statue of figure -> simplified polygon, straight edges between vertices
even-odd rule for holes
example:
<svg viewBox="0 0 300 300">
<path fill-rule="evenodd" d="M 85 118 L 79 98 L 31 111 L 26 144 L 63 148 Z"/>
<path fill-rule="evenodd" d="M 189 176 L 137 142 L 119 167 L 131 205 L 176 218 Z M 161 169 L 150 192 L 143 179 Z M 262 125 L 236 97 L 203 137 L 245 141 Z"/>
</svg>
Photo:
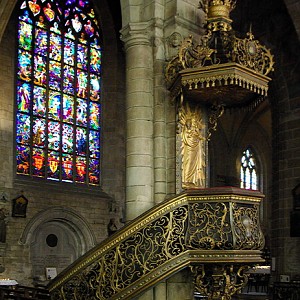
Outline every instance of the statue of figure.
<svg viewBox="0 0 300 300">
<path fill-rule="evenodd" d="M 169 37 L 167 40 L 166 47 L 166 58 L 167 60 L 171 60 L 172 58 L 178 54 L 179 48 L 183 40 L 182 36 L 181 34 L 177 32 L 173 32 Z"/>
<path fill-rule="evenodd" d="M 110 221 L 108 225 L 108 236 L 110 236 L 116 232 L 117 231 L 117 227 L 115 223 L 115 219 L 111 218 L 113 219 L 110 219 Z"/>
<path fill-rule="evenodd" d="M 0 241 L 1 243 L 5 243 L 6 241 L 6 226 L 8 219 L 8 213 L 7 209 L 3 208 L 1 208 L 0 211 Z"/>
<path fill-rule="evenodd" d="M 181 167 L 182 173 L 181 179 L 182 183 L 182 188 L 186 189 L 189 188 L 196 188 L 205 187 L 205 155 L 204 142 L 205 138 L 203 135 L 203 131 L 205 126 L 202 122 L 202 113 L 198 107 L 192 112 L 188 104 L 186 106 L 186 112 L 183 106 L 179 109 L 179 114 L 180 134 L 182 142 L 181 151 L 182 159 L 182 163 Z"/>
</svg>

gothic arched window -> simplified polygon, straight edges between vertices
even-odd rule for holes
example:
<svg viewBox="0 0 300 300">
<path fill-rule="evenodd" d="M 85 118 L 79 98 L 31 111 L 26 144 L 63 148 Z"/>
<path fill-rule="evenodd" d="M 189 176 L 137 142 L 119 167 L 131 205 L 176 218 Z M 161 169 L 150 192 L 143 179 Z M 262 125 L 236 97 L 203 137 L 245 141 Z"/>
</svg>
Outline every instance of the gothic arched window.
<svg viewBox="0 0 300 300">
<path fill-rule="evenodd" d="M 18 50 L 16 132 L 16 148 L 17 173 L 24 176 L 44 178 L 51 180 L 92 185 L 99 185 L 100 179 L 100 101 L 101 49 L 98 25 L 92 5 L 89 1 L 75 0 L 56 1 L 52 0 L 25 0 L 20 7 L 18 35 Z"/>
<path fill-rule="evenodd" d="M 257 162 L 251 150 L 252 149 L 248 149 L 244 151 L 241 159 L 240 180 L 240 187 L 243 188 L 247 189 L 258 190 L 258 183 L 257 166 Z"/>
</svg>

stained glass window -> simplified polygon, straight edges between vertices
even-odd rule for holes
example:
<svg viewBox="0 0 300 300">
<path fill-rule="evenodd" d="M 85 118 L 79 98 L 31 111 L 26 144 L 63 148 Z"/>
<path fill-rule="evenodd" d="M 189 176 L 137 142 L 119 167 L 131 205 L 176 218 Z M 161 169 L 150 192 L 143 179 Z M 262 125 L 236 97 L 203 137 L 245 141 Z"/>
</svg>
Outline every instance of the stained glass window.
<svg viewBox="0 0 300 300">
<path fill-rule="evenodd" d="M 99 185 L 100 179 L 100 147 L 101 49 L 98 25 L 93 6 L 89 1 L 75 0 L 56 1 L 52 0 L 24 0 L 20 7 L 18 34 L 18 55 L 16 109 L 16 139 L 17 147 L 16 152 L 17 174 L 30 177 L 41 178 L 58 181 L 92 185 Z"/>
<path fill-rule="evenodd" d="M 248 149 L 244 151 L 241 159 L 240 180 L 240 187 L 243 188 L 247 189 L 258 190 L 258 184 L 257 165 L 256 160 L 251 150 L 248 147 Z"/>
</svg>

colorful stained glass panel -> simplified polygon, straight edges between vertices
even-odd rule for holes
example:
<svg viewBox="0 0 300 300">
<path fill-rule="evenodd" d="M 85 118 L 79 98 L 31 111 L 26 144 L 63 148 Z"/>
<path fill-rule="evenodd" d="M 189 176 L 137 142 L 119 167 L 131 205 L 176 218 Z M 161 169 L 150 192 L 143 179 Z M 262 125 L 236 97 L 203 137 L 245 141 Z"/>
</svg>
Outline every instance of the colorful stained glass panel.
<svg viewBox="0 0 300 300">
<path fill-rule="evenodd" d="M 46 56 L 47 54 L 47 33 L 45 30 L 38 28 L 36 28 L 35 35 L 35 53 L 42 56 Z"/>
<path fill-rule="evenodd" d="M 98 103 L 90 102 L 90 128 L 93 129 L 100 129 L 100 104 Z"/>
<path fill-rule="evenodd" d="M 99 160 L 91 159 L 89 163 L 89 184 L 94 185 L 98 185 L 100 181 L 100 165 Z"/>
<path fill-rule="evenodd" d="M 64 52 L 64 63 L 68 64 L 73 66 L 74 65 L 75 49 L 74 42 L 68 39 L 65 39 Z"/>
<path fill-rule="evenodd" d="M 73 125 L 63 124 L 63 128 L 62 145 L 62 151 L 70 153 L 72 153 L 73 149 Z"/>
<path fill-rule="evenodd" d="M 88 36 L 92 37 L 94 35 L 95 31 L 94 27 L 93 27 L 91 22 L 89 19 L 86 24 L 84 26 L 85 32 L 86 32 Z"/>
<path fill-rule="evenodd" d="M 33 102 L 33 114 L 37 116 L 45 116 L 46 112 L 46 104 L 45 106 L 46 98 L 46 89 L 38 86 L 34 86 L 33 95 L 34 99 Z"/>
<path fill-rule="evenodd" d="M 77 67 L 86 70 L 87 68 L 87 47 L 85 45 L 79 44 L 78 43 L 77 56 Z"/>
<path fill-rule="evenodd" d="M 65 36 L 70 39 L 75 40 L 75 38 L 72 32 L 72 29 L 70 28 L 69 27 L 66 33 L 65 31 Z M 68 26 L 69 26 L 69 21 L 67 21 L 65 25 Z"/>
<path fill-rule="evenodd" d="M 36 21 L 36 26 L 43 28 L 46 28 L 46 25 L 45 25 L 43 16 L 39 16 L 39 18 L 37 22 Z"/>
<path fill-rule="evenodd" d="M 36 0 L 32 0 L 34 1 L 30 1 L 28 2 L 30 10 L 31 10 L 34 16 L 38 15 L 40 12 L 40 7 L 36 2 Z"/>
<path fill-rule="evenodd" d="M 54 20 L 55 16 L 55 12 L 52 10 L 50 2 L 49 4 L 48 2 L 46 7 L 43 7 L 43 10 L 45 15 L 47 19 L 51 22 Z"/>
<path fill-rule="evenodd" d="M 19 19 L 28 23 L 32 24 L 32 21 L 29 16 L 29 12 L 26 10 L 24 10 L 23 15 L 20 16 Z M 21 7 L 22 9 L 26 8 L 26 2 L 25 5 L 23 8 Z M 23 3 L 24 5 L 24 2 Z"/>
<path fill-rule="evenodd" d="M 97 131 L 93 131 L 91 130 L 89 134 L 89 146 L 90 156 L 94 158 L 99 158 L 100 156 L 100 133 Z"/>
<path fill-rule="evenodd" d="M 85 183 L 86 165 L 86 159 L 82 157 L 77 157 L 76 160 L 76 182 L 81 183 Z"/>
<path fill-rule="evenodd" d="M 100 47 L 99 40 L 96 38 L 94 38 L 92 42 L 90 44 L 91 47 L 97 49 L 97 50 L 101 50 L 101 45 Z M 96 19 L 95 20 L 96 22 Z"/>
<path fill-rule="evenodd" d="M 99 101 L 100 99 L 100 91 L 101 87 L 100 82 L 100 76 L 98 76 L 94 74 L 90 74 L 90 99 L 94 101 Z"/>
<path fill-rule="evenodd" d="M 86 126 L 87 124 L 87 104 L 85 100 L 78 99 L 77 101 L 76 118 L 76 123 L 77 125 Z"/>
<path fill-rule="evenodd" d="M 86 133 L 86 129 L 82 128 L 77 128 L 76 131 L 76 153 L 79 155 L 86 155 L 87 145 Z"/>
<path fill-rule="evenodd" d="M 48 154 L 47 173 L 47 178 L 50 179 L 55 180 L 59 180 L 60 166 L 59 154 L 58 152 L 50 151 Z"/>
<path fill-rule="evenodd" d="M 92 47 L 90 51 L 91 59 L 90 69 L 92 73 L 93 72 L 100 73 L 101 71 L 101 51 L 96 49 Z"/>
<path fill-rule="evenodd" d="M 72 94 L 73 96 L 74 92 L 74 68 L 68 65 L 64 65 L 64 70 L 63 87 L 63 92 L 65 93 Z"/>
<path fill-rule="evenodd" d="M 77 70 L 77 96 L 82 98 L 86 98 L 87 96 L 87 73 L 83 71 Z"/>
<path fill-rule="evenodd" d="M 31 50 L 32 40 L 32 25 L 24 22 L 20 22 L 19 25 L 19 37 L 18 35 L 19 41 L 19 47 L 26 50 Z"/>
<path fill-rule="evenodd" d="M 28 175 L 29 175 L 30 171 L 30 148 L 27 146 L 21 145 L 17 145 L 16 155 L 17 165 L 17 174 Z"/>
<path fill-rule="evenodd" d="M 28 52 L 23 50 L 19 50 L 18 55 L 18 78 L 28 82 L 29 81 L 31 80 L 32 69 L 31 64 L 31 54 Z"/>
<path fill-rule="evenodd" d="M 31 98 L 31 87 L 28 83 L 18 82 L 17 87 L 17 103 L 18 111 L 23 112 L 29 113 Z"/>
<path fill-rule="evenodd" d="M 30 143 L 30 130 L 31 126 L 30 121 L 30 116 L 24 114 L 18 113 L 17 115 L 16 134 L 16 139 L 17 143 L 28 144 Z"/>
<path fill-rule="evenodd" d="M 59 29 L 57 21 L 56 23 L 55 21 L 52 27 L 50 27 L 50 31 L 57 33 L 57 34 L 61 34 L 61 30 Z M 57 5 L 57 2 L 56 3 Z"/>
<path fill-rule="evenodd" d="M 74 19 L 71 20 L 72 25 L 75 31 L 78 32 L 80 31 L 82 27 L 82 23 L 81 23 L 77 14 L 75 14 Z"/>
<path fill-rule="evenodd" d="M 18 75 L 16 99 L 17 109 L 16 117 L 17 167 L 18 174 L 84 184 L 99 185 L 100 177 L 100 117 L 101 79 L 100 75 L 101 67 L 101 50 L 97 28 L 98 24 L 92 7 L 88 0 L 69 0 L 63 1 L 64 8 L 60 6 L 62 2 L 51 0 L 23 0 L 20 7 L 21 14 L 19 18 L 18 35 Z"/>
<path fill-rule="evenodd" d="M 72 182 L 73 180 L 73 163 L 72 156 L 68 154 L 63 154 L 62 157 L 62 180 L 65 181 Z"/>
<path fill-rule="evenodd" d="M 48 124 L 48 145 L 49 149 L 56 150 L 57 152 L 60 148 L 60 123 L 58 122 L 50 121 Z"/>
<path fill-rule="evenodd" d="M 61 63 L 51 60 L 49 64 L 49 87 L 55 90 L 60 90 L 61 76 Z"/>
<path fill-rule="evenodd" d="M 44 147 L 45 143 L 45 130 L 46 126 L 45 124 L 45 120 L 40 118 L 34 118 L 33 127 L 33 145 L 39 147 Z"/>
<path fill-rule="evenodd" d="M 60 36 L 56 34 L 52 33 L 50 35 L 50 48 L 49 55 L 50 59 L 57 60 L 55 61 L 60 61 L 61 59 L 61 47 L 62 41 Z"/>
<path fill-rule="evenodd" d="M 58 92 L 54 91 L 50 91 L 49 98 L 49 107 L 48 114 L 49 118 L 56 120 L 60 120 L 61 114 L 61 94 Z"/>
<path fill-rule="evenodd" d="M 39 56 L 38 55 L 34 57 L 34 83 L 39 85 L 46 86 L 46 61 L 45 57 Z"/>
<path fill-rule="evenodd" d="M 79 39 L 79 42 L 83 44 L 87 44 L 87 42 L 86 37 L 84 32 L 82 32 Z"/>
<path fill-rule="evenodd" d="M 74 119 L 73 114 L 74 116 L 74 101 L 72 96 L 67 95 L 63 95 L 63 120 L 64 122 L 73 123 Z"/>
<path fill-rule="evenodd" d="M 34 148 L 33 151 L 32 161 L 33 169 L 33 176 L 38 177 L 44 177 L 45 173 L 45 155 L 44 150 L 38 148 Z"/>
</svg>

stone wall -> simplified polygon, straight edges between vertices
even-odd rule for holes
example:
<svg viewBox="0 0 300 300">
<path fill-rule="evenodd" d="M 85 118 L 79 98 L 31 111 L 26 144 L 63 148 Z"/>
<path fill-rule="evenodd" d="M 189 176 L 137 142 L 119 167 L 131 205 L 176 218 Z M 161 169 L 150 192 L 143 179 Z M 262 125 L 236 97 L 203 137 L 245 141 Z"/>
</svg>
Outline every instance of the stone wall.
<svg viewBox="0 0 300 300">
<path fill-rule="evenodd" d="M 30 249 L 36 238 L 43 228 L 60 227 L 69 232 L 69 237 L 73 236 L 75 253 L 71 258 L 71 262 L 108 236 L 108 224 L 111 219 L 115 219 L 118 229 L 124 224 L 124 179 L 125 173 L 124 162 L 125 148 L 124 139 L 125 135 L 124 124 L 125 113 L 124 106 L 124 57 L 121 51 L 120 42 L 116 40 L 117 33 L 107 4 L 103 3 L 101 7 L 103 14 L 101 21 L 107 24 L 105 33 L 103 37 L 103 73 L 102 82 L 103 86 L 102 101 L 102 131 L 101 156 L 102 160 L 101 187 L 88 187 L 24 178 L 15 175 L 14 113 L 15 93 L 16 47 L 17 21 L 15 13 L 13 13 L 1 41 L 0 48 L 0 190 L 1 197 L 0 208 L 4 208 L 8 211 L 5 243 L 0 243 L 0 268 L 5 272 L 0 273 L 0 278 L 9 278 L 17 280 L 20 284 L 33 284 L 33 276 L 44 274 L 36 274 L 32 267 L 33 260 Z M 28 200 L 26 217 L 12 217 L 12 200 L 22 195 Z M 65 246 L 64 251 L 68 251 L 66 241 L 59 241 L 60 245 Z M 43 247 L 40 247 L 39 257 L 43 255 Z M 62 270 L 61 266 L 56 266 L 60 272 Z M 52 212 L 60 210 L 61 214 Z M 39 266 L 42 270 L 43 261 Z M 50 263 L 44 260 L 45 264 Z"/>
</svg>

